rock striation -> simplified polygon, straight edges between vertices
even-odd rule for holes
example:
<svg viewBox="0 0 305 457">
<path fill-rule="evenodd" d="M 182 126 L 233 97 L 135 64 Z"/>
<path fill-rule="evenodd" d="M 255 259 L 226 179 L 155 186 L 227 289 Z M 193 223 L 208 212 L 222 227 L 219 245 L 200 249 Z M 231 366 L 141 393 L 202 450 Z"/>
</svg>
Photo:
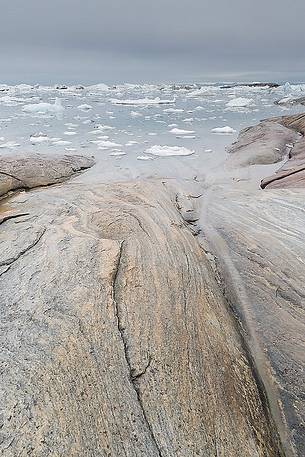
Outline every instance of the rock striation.
<svg viewBox="0 0 305 457">
<path fill-rule="evenodd" d="M 254 126 L 249 127 L 241 131 L 236 142 L 235 142 L 227 149 L 231 156 L 228 161 L 228 165 L 232 168 L 241 167 L 248 167 L 252 165 L 265 165 L 277 163 L 284 159 L 288 154 L 291 148 L 291 144 L 295 142 L 300 138 L 300 134 L 284 125 L 270 120 L 265 120 Z"/>
<path fill-rule="evenodd" d="M 211 253 L 221 287 L 239 322 L 246 343 L 252 356 L 266 391 L 271 410 L 279 432 L 286 456 L 305 456 L 305 402 L 304 398 L 305 384 L 305 292 L 304 288 L 305 268 L 305 231 L 304 218 L 305 208 L 304 179 L 304 145 L 305 114 L 267 120 L 242 132 L 228 159 L 229 167 L 238 164 L 245 167 L 245 161 L 250 165 L 269 163 L 278 155 L 284 160 L 286 143 L 290 150 L 280 170 L 262 181 L 263 190 L 258 188 L 257 177 L 257 170 L 252 166 L 248 166 L 248 182 L 233 182 L 211 188 L 206 193 L 200 222 L 204 236 L 204 242 Z M 259 171 L 264 174 L 264 165 Z M 275 145 L 279 150 L 274 154 Z"/>
<path fill-rule="evenodd" d="M 0 163 L 0 197 L 12 191 L 31 189 L 37 187 L 63 182 L 71 177 L 76 173 L 91 167 L 94 165 L 94 158 L 77 155 L 68 155 L 53 157 L 37 155 L 23 157 L 7 156 L 1 158 Z"/>
<path fill-rule="evenodd" d="M 305 114 L 300 114 L 292 116 L 286 116 L 278 118 L 274 118 L 273 120 L 276 124 L 280 124 L 294 131 L 298 132 L 301 136 L 292 146 L 290 150 L 288 159 L 280 169 L 273 175 L 264 179 L 261 184 L 262 188 L 305 188 L 305 141 L 304 137 L 305 131 Z"/>
<path fill-rule="evenodd" d="M 176 191 L 172 183 L 150 180 L 89 186 L 79 183 L 45 188 L 35 192 L 21 193 L 10 201 L 10 218 L 1 222 L 0 281 L 1 296 L 0 345 L 1 368 L 0 389 L 1 431 L 0 450 L 7 457 L 31 455 L 36 456 L 175 457 L 196 456 L 257 457 L 282 455 L 274 423 L 269 413 L 268 402 L 235 320 L 217 283 L 206 254 L 198 242 L 198 232 L 189 228 L 197 219 L 198 194 Z M 22 182 L 29 172 L 18 175 L 14 169 L 13 176 Z"/>
</svg>

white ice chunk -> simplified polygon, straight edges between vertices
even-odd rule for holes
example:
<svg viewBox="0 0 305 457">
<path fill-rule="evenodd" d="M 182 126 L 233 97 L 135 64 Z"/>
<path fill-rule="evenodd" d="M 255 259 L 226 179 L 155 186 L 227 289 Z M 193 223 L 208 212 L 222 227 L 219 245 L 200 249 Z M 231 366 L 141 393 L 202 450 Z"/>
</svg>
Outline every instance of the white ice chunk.
<svg viewBox="0 0 305 457">
<path fill-rule="evenodd" d="M 226 127 L 217 128 L 213 128 L 212 131 L 212 133 L 223 134 L 232 134 L 236 132 L 237 131 L 228 126 L 224 126 Z"/>
<path fill-rule="evenodd" d="M 157 97 L 153 99 L 146 98 L 140 99 L 129 99 L 125 100 L 121 99 L 113 99 L 111 100 L 112 104 L 117 105 L 127 105 L 131 106 L 136 105 L 134 106 L 140 105 L 141 106 L 164 104 L 174 104 L 176 99 L 172 100 L 163 100 L 159 98 L 161 97 Z"/>
<path fill-rule="evenodd" d="M 152 160 L 152 157 L 146 156 L 137 156 L 137 160 L 144 160 L 142 161 Z"/>
<path fill-rule="evenodd" d="M 98 144 L 98 148 L 109 149 L 107 148 L 112 148 L 121 147 L 122 145 L 117 143 L 106 140 L 104 141 L 102 140 L 95 143 Z"/>
<path fill-rule="evenodd" d="M 8 141 L 8 142 L 0 144 L 0 148 L 5 148 L 12 149 L 16 147 L 20 146 L 20 144 L 13 141 Z"/>
<path fill-rule="evenodd" d="M 61 99 L 57 98 L 56 99 L 54 104 L 42 102 L 42 103 L 33 104 L 25 105 L 23 106 L 22 111 L 29 113 L 49 114 L 61 114 L 64 110 L 64 108 L 61 103 Z"/>
<path fill-rule="evenodd" d="M 254 100 L 252 99 L 241 97 L 237 98 L 235 98 L 229 101 L 226 105 L 229 108 L 243 108 L 251 106 L 253 106 L 254 102 Z"/>
<path fill-rule="evenodd" d="M 191 130 L 187 130 L 176 128 L 174 128 L 170 130 L 170 133 L 177 134 L 177 135 L 181 135 L 194 134 L 195 132 Z"/>
<path fill-rule="evenodd" d="M 77 108 L 82 111 L 88 111 L 92 109 L 92 106 L 88 104 L 82 104 L 77 107 Z"/>
<path fill-rule="evenodd" d="M 184 147 L 176 146 L 165 146 L 155 145 L 145 150 L 145 153 L 148 154 L 161 157 L 178 156 L 188 156 L 194 154 L 194 151 L 188 149 Z"/>
<path fill-rule="evenodd" d="M 45 142 L 49 142 L 51 140 L 46 134 L 40 133 L 36 133 L 38 134 L 31 135 L 30 138 L 30 142 L 33 144 L 39 144 Z"/>
<path fill-rule="evenodd" d="M 194 135 L 183 135 L 181 136 L 177 136 L 177 138 L 186 139 L 196 139 L 196 136 Z"/>
<path fill-rule="evenodd" d="M 169 113 L 181 113 L 185 111 L 183 109 L 167 108 L 169 109 L 165 109 L 164 112 Z"/>
<path fill-rule="evenodd" d="M 138 117 L 140 117 L 144 116 L 140 113 L 135 111 L 132 111 L 131 110 L 130 115 L 135 118 Z"/>
<path fill-rule="evenodd" d="M 111 153 L 108 155 L 113 156 L 118 156 L 118 157 L 126 155 L 126 152 L 120 151 L 115 151 Z"/>
</svg>

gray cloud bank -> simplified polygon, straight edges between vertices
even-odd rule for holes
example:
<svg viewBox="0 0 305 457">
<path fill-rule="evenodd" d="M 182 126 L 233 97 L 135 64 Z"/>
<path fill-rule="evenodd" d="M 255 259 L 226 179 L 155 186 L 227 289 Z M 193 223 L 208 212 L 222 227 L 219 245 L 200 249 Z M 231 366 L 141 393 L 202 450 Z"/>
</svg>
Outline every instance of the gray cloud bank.
<svg viewBox="0 0 305 457">
<path fill-rule="evenodd" d="M 0 78 L 2 82 L 40 82 L 44 83 L 65 82 L 81 82 L 88 83 L 101 82 L 114 83 L 127 81 L 134 82 L 254 79 L 305 80 L 305 36 L 303 28 L 305 13 L 305 1 L 263 0 L 213 0 L 149 0 L 46 0 L 12 0 L 0 6 L 1 21 L 0 34 Z"/>
</svg>

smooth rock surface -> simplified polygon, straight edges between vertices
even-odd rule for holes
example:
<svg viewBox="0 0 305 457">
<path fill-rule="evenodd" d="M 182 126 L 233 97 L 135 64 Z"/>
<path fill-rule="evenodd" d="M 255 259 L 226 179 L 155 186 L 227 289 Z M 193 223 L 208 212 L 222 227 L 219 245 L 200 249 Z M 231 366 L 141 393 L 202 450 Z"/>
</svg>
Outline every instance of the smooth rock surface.
<svg viewBox="0 0 305 457">
<path fill-rule="evenodd" d="M 56 156 L 52 157 L 40 155 L 33 155 L 27 157 L 5 156 L 0 158 L 0 197 L 11 191 L 22 189 L 30 189 L 36 187 L 59 183 L 66 180 L 76 173 L 93 166 L 94 162 L 93 158 L 76 155 L 72 155 Z"/>
<path fill-rule="evenodd" d="M 264 179 L 261 184 L 261 188 L 296 188 L 305 187 L 305 141 L 304 137 L 305 129 L 305 114 L 299 114 L 292 116 L 286 116 L 278 118 L 274 118 L 273 121 L 298 132 L 302 135 L 293 145 L 289 153 L 288 159 L 280 169 L 273 175 Z"/>
<path fill-rule="evenodd" d="M 289 152 L 292 147 L 286 146 L 298 140 L 301 134 L 285 126 L 278 123 L 267 120 L 261 122 L 257 125 L 243 129 L 240 133 L 238 139 L 227 151 L 232 154 L 229 160 L 229 164 L 231 168 L 242 167 L 247 167 L 251 165 L 263 165 L 276 163 L 281 161 Z"/>
<path fill-rule="evenodd" d="M 305 226 L 304 222 L 305 202 L 305 193 L 288 190 L 268 190 L 244 195 L 232 191 L 213 195 L 213 205 L 208 205 L 203 220 L 205 234 L 209 241 L 210 250 L 214 253 L 223 285 L 224 293 L 234 309 L 244 331 L 244 338 L 248 343 L 258 370 L 263 380 L 274 417 L 285 447 L 286 455 L 305 456 L 305 402 L 304 398 L 305 384 L 305 340 L 305 290 L 304 286 L 305 276 Z"/>
<path fill-rule="evenodd" d="M 304 157 L 304 139 L 298 132 L 304 133 L 304 114 L 265 121 L 240 135 L 240 141 L 233 146 L 234 154 L 228 158 L 228 168 L 244 162 L 244 155 L 252 158 L 247 164 L 262 163 L 261 157 L 269 156 L 272 160 L 275 143 L 283 146 L 298 135 L 296 142 L 289 145 L 291 149 L 287 161 L 277 173 L 261 182 L 265 190 L 259 190 L 258 173 L 264 174 L 265 165 L 260 168 L 249 166 L 244 174 L 247 179 L 231 181 L 214 185 L 206 191 L 199 225 L 202 235 L 201 242 L 210 253 L 210 257 L 223 292 L 240 322 L 244 337 L 266 390 L 273 417 L 276 422 L 286 456 L 305 456 L 305 338 L 305 226 L 304 222 L 305 198 L 302 164 Z M 291 181 L 287 186 L 286 174 Z M 279 122 L 285 130 L 278 129 Z M 257 138 L 252 134 L 258 132 Z"/>
<path fill-rule="evenodd" d="M 1 291 L 1 370 L 0 387 L 1 433 L 0 450 L 6 457 L 25 456 L 143 456 L 182 457 L 201 456 L 246 457 L 280 455 L 274 424 L 270 419 L 263 392 L 258 389 L 238 327 L 216 282 L 206 255 L 181 215 L 194 212 L 189 222 L 197 220 L 197 210 L 189 202 L 198 202 L 199 193 L 179 195 L 165 182 L 148 181 L 92 186 L 71 183 L 20 194 L 9 202 L 11 217 L 1 223 L 0 285 Z"/>
</svg>

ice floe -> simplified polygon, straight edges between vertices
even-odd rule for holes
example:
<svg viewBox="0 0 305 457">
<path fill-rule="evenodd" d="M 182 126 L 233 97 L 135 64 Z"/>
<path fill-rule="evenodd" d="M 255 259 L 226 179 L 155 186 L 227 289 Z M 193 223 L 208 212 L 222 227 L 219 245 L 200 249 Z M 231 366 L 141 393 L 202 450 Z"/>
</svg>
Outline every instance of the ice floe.
<svg viewBox="0 0 305 457">
<path fill-rule="evenodd" d="M 8 141 L 8 142 L 0 144 L 0 148 L 5 148 L 12 149 L 16 147 L 19 147 L 20 145 L 19 143 L 12 141 Z"/>
<path fill-rule="evenodd" d="M 24 105 L 22 109 L 23 112 L 31 113 L 44 114 L 60 114 L 64 111 L 64 107 L 62 106 L 61 99 L 57 98 L 56 99 L 54 104 L 43 102 L 35 104 L 32 104 Z"/>
<path fill-rule="evenodd" d="M 94 142 L 98 145 L 98 149 L 105 149 L 121 147 L 122 146 L 121 144 L 106 140 L 101 140 L 97 142 Z"/>
<path fill-rule="evenodd" d="M 122 151 L 116 151 L 112 152 L 108 155 L 113 156 L 120 157 L 126 155 L 126 152 Z"/>
<path fill-rule="evenodd" d="M 186 139 L 196 139 L 196 136 L 194 135 L 183 135 L 181 136 L 177 136 L 177 138 Z"/>
<path fill-rule="evenodd" d="M 135 111 L 132 111 L 131 110 L 130 115 L 135 118 L 140 117 L 141 117 L 144 115 L 140 113 Z"/>
<path fill-rule="evenodd" d="M 148 154 L 161 157 L 180 156 L 188 156 L 194 154 L 195 151 L 187 149 L 187 148 L 179 146 L 165 146 L 155 145 L 145 150 L 145 153 Z"/>
<path fill-rule="evenodd" d="M 77 108 L 82 111 L 87 111 L 92 110 L 92 106 L 88 104 L 82 104 L 77 107 Z"/>
<path fill-rule="evenodd" d="M 232 127 L 226 126 L 225 127 L 215 128 L 212 129 L 212 133 L 221 134 L 232 134 L 236 132 Z"/>
<path fill-rule="evenodd" d="M 140 155 L 142 156 L 137 156 L 137 160 L 141 160 L 145 161 L 152 160 L 152 157 L 146 156 Z"/>
<path fill-rule="evenodd" d="M 40 132 L 39 133 L 31 135 L 30 138 L 30 142 L 34 145 L 36 144 L 40 144 L 46 142 L 50 142 L 51 139 L 47 135 Z"/>
<path fill-rule="evenodd" d="M 187 130 L 176 128 L 172 128 L 169 132 L 177 135 L 182 135 L 193 134 L 196 132 L 191 130 Z"/>
<path fill-rule="evenodd" d="M 164 104 L 174 104 L 176 99 L 172 100 L 163 100 L 159 98 L 161 97 L 157 97 L 153 99 L 148 98 L 136 99 L 125 99 L 127 100 L 119 99 L 113 99 L 112 98 L 111 103 L 115 105 L 127 105 L 131 106 L 136 105 L 134 106 L 140 105 L 141 106 Z"/>
<path fill-rule="evenodd" d="M 167 108 L 169 109 L 164 109 L 164 112 L 167 113 L 183 113 L 184 111 L 184 109 L 172 108 Z"/>
<path fill-rule="evenodd" d="M 252 99 L 241 97 L 237 97 L 239 98 L 235 98 L 229 101 L 226 105 L 227 108 L 242 108 L 249 107 L 254 105 L 254 100 Z"/>
</svg>

